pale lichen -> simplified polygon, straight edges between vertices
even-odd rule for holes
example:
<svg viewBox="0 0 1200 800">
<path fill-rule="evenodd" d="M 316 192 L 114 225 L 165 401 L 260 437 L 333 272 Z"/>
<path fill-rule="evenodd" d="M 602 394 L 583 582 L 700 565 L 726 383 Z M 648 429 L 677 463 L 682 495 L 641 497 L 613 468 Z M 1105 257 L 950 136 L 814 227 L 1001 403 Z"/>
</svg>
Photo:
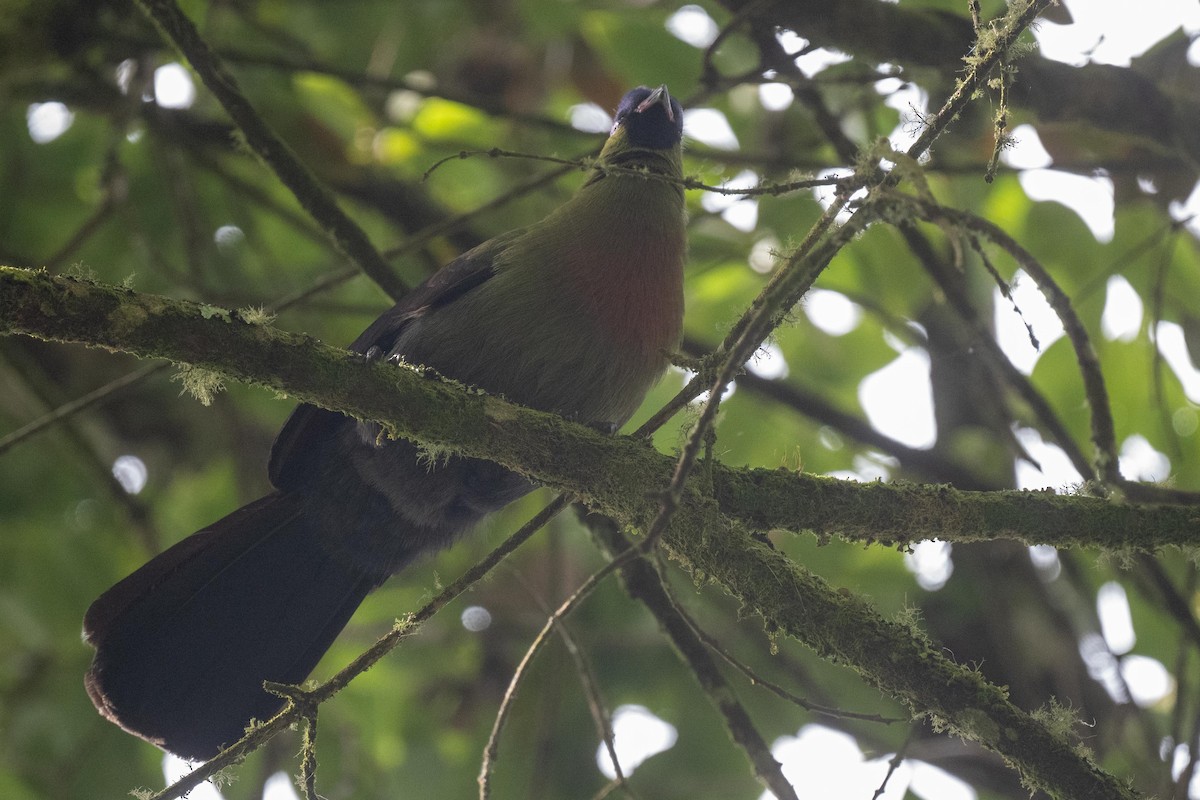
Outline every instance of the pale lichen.
<svg viewBox="0 0 1200 800">
<path fill-rule="evenodd" d="M 224 379 L 222 375 L 213 371 L 189 365 L 183 365 L 171 379 L 182 384 L 181 394 L 186 393 L 191 395 L 205 406 L 210 406 L 216 394 L 224 390 Z"/>
<path fill-rule="evenodd" d="M 227 309 L 209 304 L 201 304 L 199 307 L 199 312 L 204 319 L 211 319 L 216 316 L 226 322 L 232 322 L 232 317 L 231 312 Z"/>
</svg>

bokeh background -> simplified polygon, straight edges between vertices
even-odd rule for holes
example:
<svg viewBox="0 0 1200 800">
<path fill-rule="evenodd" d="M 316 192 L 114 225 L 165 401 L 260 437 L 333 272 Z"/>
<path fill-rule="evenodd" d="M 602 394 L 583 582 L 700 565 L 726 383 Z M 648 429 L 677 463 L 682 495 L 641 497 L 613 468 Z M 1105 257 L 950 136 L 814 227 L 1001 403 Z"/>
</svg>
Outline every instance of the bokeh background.
<svg viewBox="0 0 1200 800">
<path fill-rule="evenodd" d="M 627 87 L 664 83 L 686 104 L 687 172 L 715 186 L 851 173 L 856 151 L 884 137 L 903 149 L 953 88 L 972 35 L 966 2 L 797 2 L 773 15 L 771 4 L 532 0 L 411 2 L 228 0 L 182 3 L 254 104 L 384 250 L 427 236 L 392 262 L 409 286 L 477 241 L 538 219 L 579 185 L 583 174 L 533 160 L 476 156 L 425 172 L 444 156 L 493 148 L 574 159 L 595 152 Z M 986 92 L 937 144 L 923 169 L 935 197 L 996 222 L 1047 266 L 1086 323 L 1109 385 L 1125 477 L 1200 491 L 1200 145 L 1200 9 L 1193 1 L 1068 1 L 1037 27 L 1006 102 L 1012 142 L 987 183 L 1000 92 Z M 206 408 L 181 392 L 172 370 L 101 351 L 9 338 L 0 340 L 0 688 L 0 798 L 121 797 L 135 787 L 159 788 L 183 766 L 100 719 L 81 687 L 91 651 L 79 641 L 81 615 L 95 596 L 157 551 L 266 491 L 265 456 L 290 403 L 234 384 Z M 938 228 L 920 225 L 918 240 L 878 223 L 844 250 L 729 391 L 717 429 L 716 455 L 728 465 L 780 466 L 864 481 L 900 478 L 978 488 L 1080 488 L 1085 478 L 1070 451 L 1089 453 L 1087 411 L 1073 354 L 1036 284 L 996 250 L 984 261 Z M 291 300 L 347 266 L 271 173 L 249 154 L 219 106 L 131 2 L 11 2 L 0 20 L 0 260 L 240 309 Z M 866 595 L 888 616 L 916 607 L 930 636 L 1034 710 L 1057 697 L 1081 722 L 1076 731 L 1104 766 L 1160 797 L 1200 797 L 1200 640 L 1196 563 L 1177 551 L 1156 558 L 1014 545 L 922 543 L 908 553 L 780 533 L 774 543 L 838 586 Z M 481 751 L 514 668 L 552 608 L 604 562 L 583 525 L 566 513 L 479 586 L 321 710 L 319 790 L 326 798 L 474 797 Z M 645 611 L 611 579 L 569 621 L 614 717 L 618 751 L 641 798 L 756 798 L 763 794 L 711 708 Z M 872 798 L 897 751 L 904 756 L 878 797 L 947 800 L 1028 797 L 997 757 L 908 721 L 888 725 L 816 716 L 736 680 L 736 688 L 803 797 Z M 686 348 L 695 355 L 716 343 L 832 198 L 826 189 L 747 199 L 691 190 Z M 557 642 L 537 660 L 502 739 L 496 798 L 589 798 L 604 790 L 610 776 L 573 661 Z M 764 675 L 809 699 L 848 710 L 907 718 L 898 704 L 793 642 L 771 637 L 719 592 L 674 574 L 673 591 L 710 634 Z M 327 677 L 534 513 L 548 497 L 539 492 L 494 517 L 473 539 L 392 581 L 368 600 L 316 673 Z M 315 290 L 278 316 L 279 326 L 346 344 L 389 303 L 364 276 Z M 285 734 L 200 797 L 291 799 L 299 735 Z M 674 369 L 647 401 L 639 422 L 681 387 L 687 375 Z M 1059 420 L 1066 442 L 1022 399 L 1018 386 L 1032 387 Z M 655 445 L 670 453 L 686 435 L 687 414 L 660 430 Z M 975 323 L 955 311 L 935 273 L 969 298 Z M 30 433 L 25 427 L 82 398 L 88 405 Z M 1012 366 L 998 371 L 979 353 L 994 346 Z M 1003 13 L 1003 3 L 984 0 L 984 19 Z M 988 266 L 1013 290 L 1004 297 Z"/>
</svg>

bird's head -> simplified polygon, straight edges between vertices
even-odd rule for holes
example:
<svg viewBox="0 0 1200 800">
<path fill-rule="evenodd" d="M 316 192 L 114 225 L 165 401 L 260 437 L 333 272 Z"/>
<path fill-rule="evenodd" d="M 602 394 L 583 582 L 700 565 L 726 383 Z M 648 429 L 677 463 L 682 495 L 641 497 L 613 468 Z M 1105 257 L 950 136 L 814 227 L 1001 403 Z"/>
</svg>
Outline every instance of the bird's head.
<svg viewBox="0 0 1200 800">
<path fill-rule="evenodd" d="M 643 168 L 654 172 L 680 177 L 682 168 L 682 148 L 683 110 L 678 101 L 671 97 L 665 85 L 654 89 L 642 86 L 629 91 L 622 99 L 616 112 L 612 131 L 600 154 L 600 165 Z M 589 183 L 600 180 L 604 173 L 602 169 L 594 175 Z"/>
<path fill-rule="evenodd" d="M 613 128 L 610 136 L 615 137 L 623 132 L 631 147 L 661 150 L 673 148 L 681 142 L 683 125 L 683 111 L 678 101 L 671 97 L 665 84 L 653 89 L 643 86 L 638 87 L 628 92 L 621 101 L 616 112 Z"/>
</svg>

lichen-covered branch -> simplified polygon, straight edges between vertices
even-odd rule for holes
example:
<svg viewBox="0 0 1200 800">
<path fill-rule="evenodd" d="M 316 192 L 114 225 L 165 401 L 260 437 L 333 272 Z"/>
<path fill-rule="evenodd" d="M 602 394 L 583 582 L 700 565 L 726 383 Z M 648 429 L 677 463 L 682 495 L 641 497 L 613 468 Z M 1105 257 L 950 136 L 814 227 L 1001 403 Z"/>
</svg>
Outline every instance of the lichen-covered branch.
<svg viewBox="0 0 1200 800">
<path fill-rule="evenodd" d="M 715 582 L 776 629 L 803 642 L 826 659 L 849 666 L 866 681 L 909 706 L 915 715 L 926 715 L 933 724 L 997 752 L 1021 774 L 1024 783 L 1063 800 L 1133 798 L 1140 795 L 1102 769 L 1067 740 L 1009 701 L 1006 690 L 986 681 L 979 672 L 957 664 L 945 656 L 943 650 L 910 625 L 885 619 L 853 592 L 840 591 L 778 551 L 754 540 L 739 524 L 717 525 L 718 515 L 695 502 L 681 508 L 664 539 L 672 554 L 693 574 Z"/>
<path fill-rule="evenodd" d="M 642 531 L 659 512 L 655 493 L 668 486 L 674 461 L 631 439 L 606 437 L 586 428 L 427 376 L 424 372 L 365 362 L 360 356 L 299 336 L 243 321 L 237 313 L 38 272 L 0 267 L 0 331 L 89 344 L 188 363 L 385 424 L 392 432 L 469 455 L 490 458 L 580 497 L 584 502 Z M 854 594 L 840 592 L 782 554 L 752 539 L 749 526 L 724 513 L 722 506 L 745 516 L 720 488 L 721 504 L 689 486 L 662 539 L 668 553 L 698 578 L 711 579 L 778 630 L 805 643 L 824 656 L 852 667 L 866 680 L 962 736 L 979 742 L 1004 756 L 1030 784 L 1058 797 L 1130 798 L 1136 795 L 1074 750 L 1073 745 L 1009 702 L 1002 689 L 986 682 L 977 672 L 957 665 L 911 626 L 886 620 Z M 837 489 L 859 493 L 864 504 L 875 487 L 836 484 Z M 792 474 L 746 472 L 774 490 L 762 476 L 796 479 Z M 924 529 L 938 516 L 937 506 L 928 506 Z M 934 488 L 919 497 L 924 501 L 944 490 Z M 1019 505 L 1008 512 L 1016 525 Z M 800 515 L 796 527 L 812 527 Z M 721 484 L 733 472 L 719 471 Z"/>
<path fill-rule="evenodd" d="M 26 334 L 47 340 L 82 343 L 186 364 L 364 418 L 382 421 L 397 435 L 505 464 L 582 499 L 631 524 L 643 524 L 658 511 L 646 491 L 668 484 L 675 461 L 634 440 L 602 436 L 594 430 L 411 370 L 384 364 L 367 365 L 362 357 L 307 337 L 244 321 L 237 312 L 29 270 L 0 267 L 0 332 Z M 781 529 L 839 535 L 854 540 L 901 544 L 932 538 L 963 542 L 1005 538 L 1060 547 L 1083 546 L 1150 551 L 1171 545 L 1200 545 L 1200 508 L 1121 504 L 1090 497 L 1026 491 L 970 492 L 949 487 L 896 483 L 863 484 L 782 470 L 733 469 L 717 464 L 711 474 L 720 512 L 753 530 Z"/>
<path fill-rule="evenodd" d="M 860 542 L 904 546 L 929 538 L 961 543 L 1006 539 L 1061 548 L 1097 547 L 1116 552 L 1149 551 L 1173 545 L 1188 549 L 1200 546 L 1200 507 L 1192 505 L 1145 506 L 1120 503 L 1085 495 L 1063 495 L 1050 491 L 1009 490 L 980 492 L 960 490 L 948 485 L 922 485 L 899 482 L 861 483 L 784 470 L 734 469 L 717 464 L 712 475 L 714 493 L 722 513 L 755 530 L 809 531 Z"/>
</svg>

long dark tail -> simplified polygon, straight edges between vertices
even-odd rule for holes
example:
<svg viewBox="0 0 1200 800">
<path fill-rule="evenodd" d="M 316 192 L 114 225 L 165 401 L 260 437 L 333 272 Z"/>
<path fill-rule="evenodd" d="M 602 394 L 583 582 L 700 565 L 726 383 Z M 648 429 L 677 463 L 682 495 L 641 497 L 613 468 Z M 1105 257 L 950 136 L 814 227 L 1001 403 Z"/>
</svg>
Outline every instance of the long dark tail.
<svg viewBox="0 0 1200 800">
<path fill-rule="evenodd" d="M 95 600 L 84 619 L 84 636 L 97 650 L 85 684 L 97 710 L 126 730 L 181 756 L 202 760 L 241 737 L 251 718 L 265 720 L 282 706 L 281 699 L 262 690 L 263 680 L 295 684 L 305 679 L 363 599 L 381 581 L 328 554 L 312 516 L 304 513 L 299 496 L 276 492 L 246 506 L 165 551 Z"/>
</svg>

